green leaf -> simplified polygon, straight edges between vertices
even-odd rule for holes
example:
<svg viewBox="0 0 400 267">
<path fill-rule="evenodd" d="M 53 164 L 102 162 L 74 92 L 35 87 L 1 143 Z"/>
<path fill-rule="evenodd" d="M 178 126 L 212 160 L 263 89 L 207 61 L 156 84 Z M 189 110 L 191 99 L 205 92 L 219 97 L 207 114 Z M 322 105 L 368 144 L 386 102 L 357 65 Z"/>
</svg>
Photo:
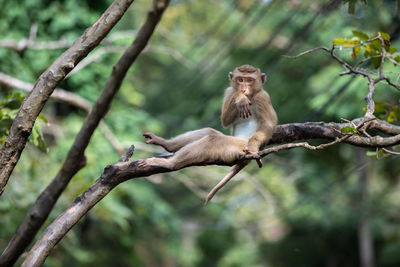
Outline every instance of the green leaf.
<svg viewBox="0 0 400 267">
<path fill-rule="evenodd" d="M 377 57 L 379 58 L 371 58 L 371 62 L 374 67 L 375 69 L 376 67 L 376 69 L 380 67 L 381 63 L 381 57 Z"/>
<path fill-rule="evenodd" d="M 385 102 L 378 101 L 376 102 L 375 103 L 375 112 L 377 113 L 379 113 L 388 112 L 386 111 L 392 107 L 389 103 Z"/>
<path fill-rule="evenodd" d="M 350 39 L 342 38 L 337 38 L 333 40 L 333 44 L 336 45 L 340 45 L 346 43 L 347 43 L 351 40 Z"/>
<path fill-rule="evenodd" d="M 390 42 L 390 35 L 389 34 L 384 32 L 380 32 L 381 35 L 384 40 Z"/>
<path fill-rule="evenodd" d="M 394 60 L 398 63 L 400 63 L 400 56 L 396 56 L 395 58 L 394 56 Z"/>
<path fill-rule="evenodd" d="M 360 132 L 356 129 L 352 127 L 349 126 L 341 128 L 341 132 L 344 133 L 350 133 L 358 135 L 361 135 Z"/>
<path fill-rule="evenodd" d="M 366 155 L 369 156 L 376 158 L 374 159 L 379 159 L 383 157 L 386 157 L 391 156 L 386 153 L 384 153 L 383 149 L 379 149 L 376 151 L 367 151 Z"/>
<path fill-rule="evenodd" d="M 380 40 L 376 40 L 372 41 L 369 45 L 372 49 L 376 51 L 376 54 L 380 54 L 381 52 L 381 44 Z"/>
<path fill-rule="evenodd" d="M 394 47 L 390 47 L 388 50 L 389 53 L 392 54 L 396 53 L 398 50 Z"/>
<path fill-rule="evenodd" d="M 391 111 L 388 116 L 387 118 L 387 122 L 392 123 L 396 121 L 396 115 L 394 111 Z"/>
<path fill-rule="evenodd" d="M 39 127 L 35 124 L 32 130 L 32 137 L 34 145 L 39 148 L 40 151 L 44 152 L 48 152 L 49 150 L 43 136 L 43 134 Z"/>
<path fill-rule="evenodd" d="M 334 39 L 333 42 L 334 45 L 343 45 L 344 48 L 351 47 L 355 46 L 356 45 L 360 44 L 360 40 L 356 38 L 351 39 L 345 38 L 336 38 L 338 39 Z"/>
<path fill-rule="evenodd" d="M 48 123 L 48 121 L 46 117 L 40 114 L 39 116 L 38 114 L 38 119 L 39 119 L 45 123 Z"/>
<path fill-rule="evenodd" d="M 359 38 L 361 40 L 367 40 L 369 39 L 368 35 L 360 31 L 353 30 L 353 32 L 352 30 L 354 36 Z"/>
<path fill-rule="evenodd" d="M 392 111 L 394 114 L 394 118 L 395 116 L 396 121 L 400 121 L 400 106 L 395 106 L 396 107 L 393 107 Z"/>
<path fill-rule="evenodd" d="M 359 55 L 361 51 L 361 47 L 359 46 L 355 47 L 354 47 L 352 51 L 351 55 L 353 59 L 356 59 L 358 55 Z"/>
</svg>

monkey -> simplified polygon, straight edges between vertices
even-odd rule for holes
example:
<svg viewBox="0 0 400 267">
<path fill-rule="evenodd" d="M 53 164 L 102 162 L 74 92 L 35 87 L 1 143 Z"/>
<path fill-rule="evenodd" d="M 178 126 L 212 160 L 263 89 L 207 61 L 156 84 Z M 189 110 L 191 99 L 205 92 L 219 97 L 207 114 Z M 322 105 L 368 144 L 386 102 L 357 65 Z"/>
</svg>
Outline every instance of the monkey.
<svg viewBox="0 0 400 267">
<path fill-rule="evenodd" d="M 229 75 L 230 85 L 225 91 L 221 111 L 221 122 L 223 127 L 227 127 L 231 126 L 231 135 L 226 135 L 212 128 L 205 128 L 187 132 L 168 140 L 149 132 L 144 133 L 143 136 L 147 138 L 146 143 L 163 146 L 168 152 L 174 152 L 173 156 L 169 158 L 159 158 L 155 157 L 141 160 L 137 163 L 139 167 L 159 166 L 169 169 L 179 169 L 194 163 L 203 163 L 219 161 L 224 162 L 234 162 L 242 157 L 255 158 L 261 168 L 262 165 L 258 155 L 259 149 L 267 144 L 271 138 L 277 124 L 277 115 L 271 103 L 270 96 L 263 88 L 263 84 L 266 80 L 266 75 L 257 68 L 247 64 L 235 68 Z M 206 199 L 206 204 L 210 201 L 217 191 L 222 187 L 250 162 L 249 158 L 240 162 L 216 185 L 208 195 Z"/>
</svg>

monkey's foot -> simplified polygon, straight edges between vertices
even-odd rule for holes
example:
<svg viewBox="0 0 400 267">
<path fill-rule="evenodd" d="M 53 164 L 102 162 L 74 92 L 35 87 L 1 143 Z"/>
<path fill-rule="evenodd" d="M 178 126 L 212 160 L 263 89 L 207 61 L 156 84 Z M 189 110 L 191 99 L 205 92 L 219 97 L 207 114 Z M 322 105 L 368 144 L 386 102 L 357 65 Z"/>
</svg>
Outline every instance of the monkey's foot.
<svg viewBox="0 0 400 267">
<path fill-rule="evenodd" d="M 245 158 L 251 159 L 255 159 L 260 169 L 261 167 L 262 169 L 263 164 L 262 163 L 261 158 L 258 153 L 259 152 L 253 152 L 248 149 L 248 147 L 246 147 L 242 150 L 246 153 Z"/>
<path fill-rule="evenodd" d="M 155 166 L 160 167 L 168 168 L 167 160 L 162 158 L 158 158 L 152 157 L 154 158 L 150 158 L 139 160 L 137 164 L 138 167 L 143 168 Z"/>
</svg>

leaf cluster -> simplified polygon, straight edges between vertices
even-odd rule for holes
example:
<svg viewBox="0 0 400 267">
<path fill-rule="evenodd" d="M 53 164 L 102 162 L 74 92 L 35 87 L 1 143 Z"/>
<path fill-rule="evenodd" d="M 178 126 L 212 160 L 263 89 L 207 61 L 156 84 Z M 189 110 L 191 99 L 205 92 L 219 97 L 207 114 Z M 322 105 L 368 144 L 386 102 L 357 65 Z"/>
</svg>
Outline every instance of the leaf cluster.
<svg viewBox="0 0 400 267">
<path fill-rule="evenodd" d="M 346 48 L 352 48 L 351 56 L 355 60 L 361 54 L 365 60 L 370 60 L 374 68 L 378 68 L 381 67 L 382 60 L 382 56 L 387 56 L 391 58 L 398 63 L 400 62 L 400 55 L 396 52 L 398 51 L 395 47 L 391 46 L 390 38 L 389 34 L 384 32 L 380 32 L 370 35 L 360 31 L 353 30 L 352 32 L 354 37 L 350 39 L 351 38 L 337 38 L 333 41 L 333 45 L 339 46 L 339 49 Z M 378 37 L 380 36 L 384 40 L 382 45 L 381 41 Z M 385 55 L 383 55 L 383 47 L 385 51 Z"/>
<path fill-rule="evenodd" d="M 13 121 L 18 111 L 21 104 L 25 97 L 19 92 L 13 92 L 5 97 L 0 103 L 0 144 L 2 145 L 5 141 L 11 127 Z M 36 122 L 32 131 L 32 135 L 29 140 L 29 142 L 34 144 L 40 151 L 44 152 L 48 152 L 48 147 L 45 141 L 42 131 Z M 41 121 L 47 123 L 47 119 L 43 115 L 39 115 L 38 118 Z"/>
</svg>

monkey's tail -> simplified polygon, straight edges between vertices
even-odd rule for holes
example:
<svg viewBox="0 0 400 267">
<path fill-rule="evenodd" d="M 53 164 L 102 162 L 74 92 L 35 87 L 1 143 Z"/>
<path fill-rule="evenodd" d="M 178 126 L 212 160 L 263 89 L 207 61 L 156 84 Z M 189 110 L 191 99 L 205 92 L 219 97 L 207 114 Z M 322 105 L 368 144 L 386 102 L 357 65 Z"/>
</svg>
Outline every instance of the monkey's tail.
<svg viewBox="0 0 400 267">
<path fill-rule="evenodd" d="M 207 196 L 205 201 L 204 206 L 206 206 L 209 202 L 220 189 L 227 183 L 238 173 L 247 165 L 249 164 L 250 160 L 245 160 L 235 165 L 233 169 L 213 188 Z"/>
</svg>

